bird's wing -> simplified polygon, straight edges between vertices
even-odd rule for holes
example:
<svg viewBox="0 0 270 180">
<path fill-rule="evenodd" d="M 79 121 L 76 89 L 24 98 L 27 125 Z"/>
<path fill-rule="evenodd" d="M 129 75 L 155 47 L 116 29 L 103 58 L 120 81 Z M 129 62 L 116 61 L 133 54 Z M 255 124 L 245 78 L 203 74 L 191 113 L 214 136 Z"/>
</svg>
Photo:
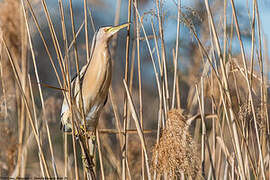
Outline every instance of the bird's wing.
<svg viewBox="0 0 270 180">
<path fill-rule="evenodd" d="M 107 95 L 105 100 L 103 106 L 105 106 L 108 100 L 108 95 Z"/>
<path fill-rule="evenodd" d="M 71 83 L 72 93 L 74 98 L 76 99 L 77 96 L 79 92 L 80 88 L 82 84 L 85 73 L 88 66 L 88 64 L 87 64 L 81 68 L 80 73 L 80 85 L 78 80 L 77 76 L 78 78 L 78 74 L 77 72 L 73 78 L 72 77 Z"/>
<path fill-rule="evenodd" d="M 83 66 L 80 70 L 80 86 L 77 78 L 78 77 L 78 73 L 75 74 L 72 78 L 71 82 L 72 86 L 72 90 L 73 96 L 76 99 L 77 96 L 80 89 L 79 89 L 82 84 L 84 77 L 85 73 L 89 66 L 92 58 L 93 56 L 93 52 L 95 48 L 96 42 L 97 31 L 96 33 L 95 31 L 93 38 L 91 46 L 90 55 L 90 59 L 87 59 L 87 64 Z"/>
<path fill-rule="evenodd" d="M 78 77 L 78 73 L 77 73 L 72 77 L 71 84 L 71 88 L 72 94 L 75 99 L 79 92 L 79 83 L 77 77 Z M 66 100 L 64 99 L 63 101 L 61 113 L 61 118 L 65 112 L 69 110 L 68 104 Z M 88 65 L 86 65 L 82 67 L 80 71 L 80 82 L 82 83 L 83 78 L 86 71 Z"/>
<path fill-rule="evenodd" d="M 80 79 L 81 78 L 80 80 L 82 80 L 86 71 L 86 69 L 88 66 L 88 64 L 84 65 L 79 71 L 80 71 L 80 77 L 81 75 Z M 78 76 L 78 73 L 77 73 L 72 77 L 71 82 L 71 83 L 75 83 L 74 82 Z"/>
</svg>

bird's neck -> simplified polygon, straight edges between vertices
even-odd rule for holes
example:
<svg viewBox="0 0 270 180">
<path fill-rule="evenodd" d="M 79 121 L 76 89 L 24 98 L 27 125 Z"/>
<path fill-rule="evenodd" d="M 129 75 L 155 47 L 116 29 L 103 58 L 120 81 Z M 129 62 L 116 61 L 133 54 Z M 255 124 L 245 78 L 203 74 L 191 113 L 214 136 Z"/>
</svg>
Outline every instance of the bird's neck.
<svg viewBox="0 0 270 180">
<path fill-rule="evenodd" d="M 92 56 L 90 64 L 90 68 L 104 68 L 104 66 L 108 65 L 110 60 L 110 51 L 109 53 L 108 43 L 98 42 L 97 43 L 93 52 L 93 56 Z"/>
<path fill-rule="evenodd" d="M 83 88 L 85 92 L 93 91 L 94 94 L 98 92 L 103 85 L 102 83 L 106 81 L 110 82 L 111 66 L 110 55 L 109 51 L 108 46 L 107 44 L 96 44 L 94 51 L 93 50 L 93 55 L 90 62 L 89 66 L 86 71 L 85 77 L 84 78 L 84 82 L 88 82 L 87 83 L 83 83 Z M 91 87 L 99 87 L 95 90 L 91 89 Z"/>
<path fill-rule="evenodd" d="M 107 60 L 107 58 L 103 58 L 100 56 L 107 56 L 104 54 L 109 53 L 108 43 L 106 42 L 97 42 L 94 49 L 93 53 L 93 57 L 97 57 L 97 56 L 100 58 L 92 58 L 92 60 L 94 60 L 95 62 L 95 60 L 99 61 L 100 59 L 105 60 Z"/>
</svg>

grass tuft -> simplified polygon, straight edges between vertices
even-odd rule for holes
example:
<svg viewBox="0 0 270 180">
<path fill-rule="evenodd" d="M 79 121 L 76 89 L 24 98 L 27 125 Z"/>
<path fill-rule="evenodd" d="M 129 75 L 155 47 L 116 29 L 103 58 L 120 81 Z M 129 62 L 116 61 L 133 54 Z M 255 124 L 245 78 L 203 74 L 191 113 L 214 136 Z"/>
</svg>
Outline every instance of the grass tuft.
<svg viewBox="0 0 270 180">
<path fill-rule="evenodd" d="M 155 163 L 153 167 L 157 169 L 158 174 L 163 174 L 163 173 L 167 174 L 170 178 L 177 177 L 181 177 L 181 174 L 194 178 L 198 175 L 200 170 L 199 165 L 199 159 L 197 153 L 197 149 L 196 145 L 188 131 L 188 127 L 186 123 L 187 118 L 184 116 L 180 110 L 173 109 L 168 112 L 168 118 L 166 122 L 166 127 L 167 128 L 163 129 L 160 141 L 155 147 L 153 151 L 158 157 L 158 162 L 156 166 Z"/>
</svg>

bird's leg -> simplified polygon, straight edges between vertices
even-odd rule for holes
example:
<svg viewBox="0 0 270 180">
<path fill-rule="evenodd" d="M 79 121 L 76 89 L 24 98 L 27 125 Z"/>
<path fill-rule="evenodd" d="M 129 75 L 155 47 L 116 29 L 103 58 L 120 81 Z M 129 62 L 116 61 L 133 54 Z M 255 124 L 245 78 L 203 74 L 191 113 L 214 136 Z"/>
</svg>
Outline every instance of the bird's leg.
<svg viewBox="0 0 270 180">
<path fill-rule="evenodd" d="M 85 172 L 87 172 L 88 176 L 88 177 L 92 177 L 89 179 L 93 180 L 97 179 L 95 178 L 94 165 L 95 167 L 93 160 L 93 158 L 88 150 L 86 141 L 87 143 L 88 137 L 87 139 L 83 138 L 86 137 L 82 133 L 78 135 L 79 140 L 82 151 L 81 157 L 82 159 L 83 167 L 85 168 Z M 80 132 L 82 132 L 81 130 Z"/>
<path fill-rule="evenodd" d="M 80 139 L 79 135 L 80 136 L 82 137 L 82 136 L 84 133 L 84 129 L 82 125 L 78 128 L 79 127 L 75 128 L 75 134 L 76 140 L 79 140 Z"/>
<path fill-rule="evenodd" d="M 84 151 L 82 151 L 82 155 L 81 156 L 84 169 L 85 167 L 85 171 L 87 174 L 88 179 L 87 177 L 87 179 L 95 180 L 96 179 L 95 176 L 94 168 L 94 164 L 91 158 L 90 160 L 89 157 Z"/>
<path fill-rule="evenodd" d="M 89 154 L 89 155 L 92 160 L 93 160 L 94 157 L 96 137 L 95 131 L 96 133 L 95 129 L 93 130 L 91 130 L 87 129 L 86 132 L 83 126 L 84 125 L 81 125 L 79 131 L 80 132 L 76 132 L 76 136 L 79 137 L 79 136 L 83 138 L 81 139 L 84 139 L 85 144 L 89 146 L 87 148 L 89 151 L 88 150 Z M 88 141 L 88 145 L 87 143 Z"/>
<path fill-rule="evenodd" d="M 92 159 L 94 158 L 95 147 L 96 137 L 95 130 L 91 131 L 87 131 L 86 134 L 88 140 L 89 152 Z"/>
<path fill-rule="evenodd" d="M 84 137 L 81 139 L 84 139 L 84 144 L 89 146 L 88 147 L 87 149 L 85 146 L 85 150 L 88 152 L 84 152 L 82 155 L 82 161 L 88 175 L 88 178 L 90 174 L 91 179 L 95 179 L 95 171 L 94 159 L 95 145 L 95 131 L 83 131 L 83 133 L 81 137 Z M 87 143 L 88 141 L 88 145 Z"/>
</svg>

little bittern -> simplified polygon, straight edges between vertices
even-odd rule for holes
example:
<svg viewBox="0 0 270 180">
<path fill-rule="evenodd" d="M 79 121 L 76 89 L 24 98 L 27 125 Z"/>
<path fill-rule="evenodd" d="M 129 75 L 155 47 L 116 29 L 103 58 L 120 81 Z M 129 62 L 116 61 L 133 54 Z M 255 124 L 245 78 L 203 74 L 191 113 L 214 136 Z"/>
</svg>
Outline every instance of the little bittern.
<svg viewBox="0 0 270 180">
<path fill-rule="evenodd" d="M 93 39 L 92 46 L 92 52 L 90 56 L 90 61 L 84 66 L 82 68 L 80 72 L 80 84 L 78 78 L 73 78 L 71 85 L 72 93 L 76 102 L 77 107 L 79 108 L 80 97 L 79 93 L 81 88 L 84 110 L 86 117 L 86 126 L 87 130 L 95 130 L 102 109 L 106 103 L 107 98 L 108 94 L 108 90 L 111 82 L 112 71 L 111 62 L 111 56 L 109 50 L 109 44 L 111 37 L 121 29 L 128 26 L 130 24 L 125 24 L 118 26 L 113 26 L 103 27 L 98 30 Z M 61 129 L 65 132 L 72 132 L 71 115 L 70 109 L 65 98 L 63 102 L 61 114 Z M 83 121 L 80 122 L 83 123 Z"/>
</svg>

